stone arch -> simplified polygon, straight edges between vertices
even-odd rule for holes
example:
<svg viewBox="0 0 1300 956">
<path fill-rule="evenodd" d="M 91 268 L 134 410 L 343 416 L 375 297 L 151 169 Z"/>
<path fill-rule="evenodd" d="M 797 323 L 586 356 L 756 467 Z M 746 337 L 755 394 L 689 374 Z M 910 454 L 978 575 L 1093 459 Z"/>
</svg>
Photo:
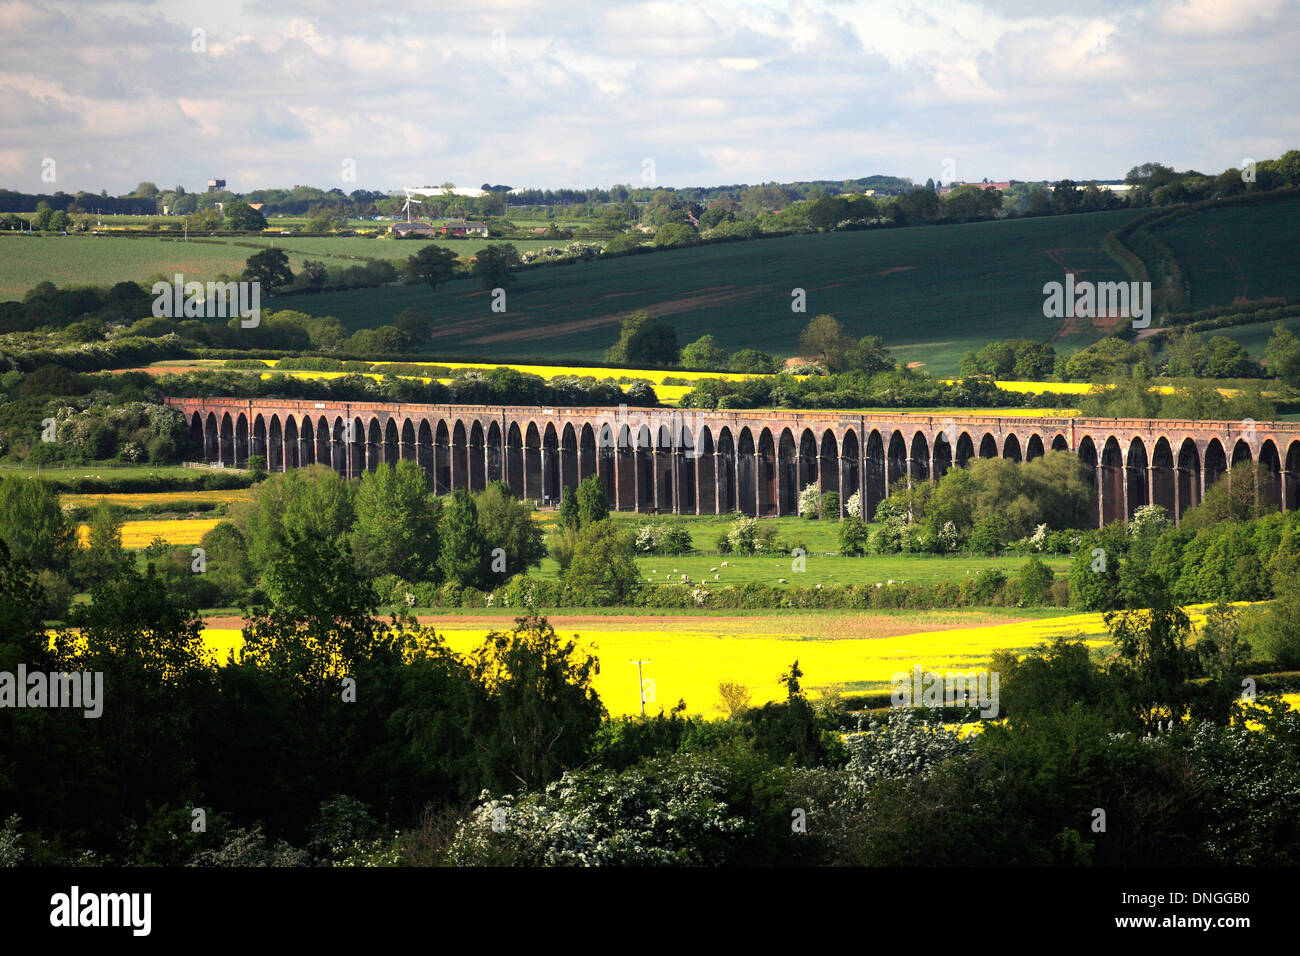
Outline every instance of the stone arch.
<svg viewBox="0 0 1300 956">
<path fill-rule="evenodd" d="M 1227 470 L 1226 454 L 1222 445 L 1217 438 L 1213 438 L 1206 444 L 1203 466 L 1204 477 L 1203 488 L 1206 493 L 1212 487 Z"/>
<path fill-rule="evenodd" d="M 1079 443 L 1077 453 L 1084 478 L 1089 484 L 1092 489 L 1097 506 L 1096 512 L 1099 522 L 1103 514 L 1100 477 L 1099 458 L 1093 439 L 1089 436 L 1084 436 Z"/>
<path fill-rule="evenodd" d="M 1267 439 L 1260 445 L 1258 457 L 1261 473 L 1258 487 L 1260 497 L 1259 508 L 1260 512 L 1277 510 L 1282 506 L 1281 495 L 1281 463 L 1276 445 L 1272 439 Z"/>
<path fill-rule="evenodd" d="M 265 453 L 269 473 L 284 472 L 284 456 L 285 446 L 281 422 L 278 415 L 273 414 L 270 418 L 267 432 Z"/>
<path fill-rule="evenodd" d="M 1131 439 L 1126 457 L 1124 482 L 1125 492 L 1125 520 L 1131 519 L 1138 509 L 1150 501 L 1149 467 L 1150 463 L 1145 444 L 1140 437 L 1136 436 Z"/>
<path fill-rule="evenodd" d="M 617 438 L 613 426 L 608 422 L 603 422 L 596 437 L 596 470 L 611 508 L 616 508 L 617 488 Z"/>
<path fill-rule="evenodd" d="M 962 432 L 958 437 L 955 450 L 955 462 L 960 467 L 965 467 L 970 460 L 975 457 L 974 445 L 970 435 L 966 432 Z"/>
<path fill-rule="evenodd" d="M 655 485 L 654 436 L 647 425 L 641 424 L 635 435 L 635 509 L 640 512 L 653 510 L 655 506 Z"/>
<path fill-rule="evenodd" d="M 560 495 L 566 487 L 576 489 L 579 482 L 579 474 L 580 460 L 577 433 L 572 423 L 564 423 L 559 433 L 560 442 L 558 463 L 559 467 Z"/>
<path fill-rule="evenodd" d="M 1054 451 L 1069 451 L 1069 445 L 1068 441 L 1064 435 L 1059 433 L 1052 439 L 1051 448 Z"/>
<path fill-rule="evenodd" d="M 819 492 L 824 493 L 832 491 L 838 493 L 840 489 L 839 444 L 833 431 L 828 428 L 823 433 L 820 444 L 820 452 L 818 468 L 819 484 Z"/>
<path fill-rule="evenodd" d="M 468 487 L 471 492 L 478 492 L 484 490 L 487 482 L 486 463 L 486 442 L 484 430 L 480 421 L 474 420 L 469 427 L 468 440 Z"/>
<path fill-rule="evenodd" d="M 950 436 L 947 430 L 940 430 L 935 436 L 932 444 L 933 478 L 936 481 L 940 480 L 953 465 L 953 457 L 954 447 Z"/>
<path fill-rule="evenodd" d="M 672 450 L 673 460 L 677 469 L 676 490 L 674 499 L 678 513 L 698 513 L 697 476 L 697 461 L 694 432 L 682 422 L 675 430 L 678 440 L 678 446 Z"/>
<path fill-rule="evenodd" d="M 797 513 L 798 498 L 801 487 L 798 480 L 798 474 L 803 462 L 803 456 L 796 448 L 791 430 L 787 427 L 783 429 L 778 443 L 777 458 L 778 515 L 789 515 Z"/>
<path fill-rule="evenodd" d="M 738 510 L 738 498 L 737 479 L 738 463 L 735 440 L 730 428 L 724 425 L 718 433 L 715 466 L 717 486 L 717 506 L 719 514 L 726 514 Z"/>
<path fill-rule="evenodd" d="M 899 431 L 893 431 L 889 443 L 886 460 L 886 469 L 887 489 L 892 490 L 900 480 L 911 482 L 908 472 L 908 450 L 906 441 Z"/>
<path fill-rule="evenodd" d="M 597 474 L 598 468 L 597 455 L 596 432 L 590 423 L 584 422 L 578 434 L 578 444 L 577 477 L 579 482 L 592 475 Z"/>
<path fill-rule="evenodd" d="M 1195 441 L 1191 438 L 1186 438 L 1180 445 L 1177 464 L 1176 489 L 1176 521 L 1180 521 L 1183 514 L 1190 508 L 1200 503 L 1202 491 L 1202 477 L 1201 460 Z"/>
<path fill-rule="evenodd" d="M 709 426 L 701 426 L 697 438 L 696 460 L 695 462 L 697 489 L 697 506 L 700 514 L 716 514 L 718 510 L 717 450 Z"/>
<path fill-rule="evenodd" d="M 451 429 L 451 490 L 469 489 L 469 469 L 468 438 L 466 426 L 459 418 Z"/>
<path fill-rule="evenodd" d="M 861 489 L 861 451 L 857 434 L 854 429 L 846 429 L 843 439 L 841 450 L 841 515 L 846 515 L 849 499 L 855 494 L 859 495 L 860 509 L 862 500 Z"/>
<path fill-rule="evenodd" d="M 1029 437 L 1025 447 L 1025 461 L 1029 462 L 1041 457 L 1044 455 L 1044 443 L 1042 437 L 1037 433 L 1033 433 Z"/>
<path fill-rule="evenodd" d="M 234 445 L 234 425 L 230 415 L 227 411 L 222 417 L 220 423 L 218 460 L 224 467 L 233 467 L 235 458 Z"/>
<path fill-rule="evenodd" d="M 912 480 L 919 482 L 928 481 L 930 476 L 930 461 L 929 442 L 924 433 L 918 430 L 913 436 L 910 447 L 909 460 L 909 475 Z"/>
<path fill-rule="evenodd" d="M 260 455 L 268 466 L 269 471 L 268 448 L 268 431 L 266 422 L 263 415 L 259 412 L 253 419 L 249 437 L 250 443 L 249 456 Z"/>
<path fill-rule="evenodd" d="M 1283 508 L 1289 511 L 1300 510 L 1300 439 L 1289 444 L 1286 457 L 1286 466 L 1283 472 Z"/>
<path fill-rule="evenodd" d="M 377 417 L 373 417 L 370 421 L 367 431 L 367 438 L 365 460 L 366 471 L 376 472 L 381 462 L 384 445 L 384 434 Z"/>
<path fill-rule="evenodd" d="M 810 428 L 805 428 L 800 435 L 797 462 L 797 491 L 801 492 L 807 486 L 817 481 L 820 460 L 815 436 Z"/>
<path fill-rule="evenodd" d="M 1009 433 L 1004 440 L 1002 458 L 1014 461 L 1018 463 L 1022 462 L 1022 455 L 1021 446 L 1018 437 L 1013 433 Z"/>
<path fill-rule="evenodd" d="M 1156 442 L 1152 450 L 1150 470 L 1150 501 L 1154 504 L 1161 506 L 1169 517 L 1176 520 L 1177 516 L 1177 487 L 1176 472 L 1171 443 L 1166 437 L 1161 436 Z"/>
<path fill-rule="evenodd" d="M 291 415 L 285 417 L 284 428 L 284 468 L 286 472 L 292 468 L 301 467 L 299 434 L 296 420 Z"/>
<path fill-rule="evenodd" d="M 504 455 L 501 425 L 494 419 L 489 423 L 485 437 L 485 464 L 486 472 L 485 477 L 487 482 L 505 481 L 504 462 Z"/>
<path fill-rule="evenodd" d="M 1127 520 L 1124 477 L 1125 469 L 1125 459 L 1117 439 L 1113 435 L 1108 437 L 1103 447 L 1100 462 L 1102 524 L 1117 520 Z"/>
<path fill-rule="evenodd" d="M 432 426 L 428 418 L 421 418 L 416 430 L 415 453 L 415 460 L 433 486 L 436 495 L 447 495 L 451 492 L 449 456 L 446 452 L 448 439 L 446 422 L 439 420 L 436 426 Z M 443 457 L 440 464 L 440 449 L 437 436 L 441 436 Z"/>
<path fill-rule="evenodd" d="M 560 468 L 561 456 L 560 439 L 553 422 L 548 422 L 542 433 L 541 459 L 542 473 L 542 499 L 543 505 L 551 504 L 558 505 L 562 491 Z"/>
<path fill-rule="evenodd" d="M 389 417 L 384 428 L 384 462 L 391 467 L 395 467 L 401 457 L 401 441 L 399 428 L 396 419 Z"/>
<path fill-rule="evenodd" d="M 415 423 L 408 417 L 401 426 L 400 450 L 400 459 L 418 461 L 417 433 Z"/>
<path fill-rule="evenodd" d="M 994 458 L 998 457 L 997 441 L 991 433 L 986 433 L 981 440 L 979 451 L 979 458 Z"/>
<path fill-rule="evenodd" d="M 886 453 L 883 439 L 879 431 L 872 429 L 867 438 L 864 474 L 866 520 L 873 520 L 877 506 L 887 495 L 887 466 Z"/>
<path fill-rule="evenodd" d="M 743 513 L 750 516 L 756 516 L 757 498 L 757 464 L 755 459 L 756 447 L 752 434 L 747 425 L 740 429 L 737 445 L 737 507 Z"/>
<path fill-rule="evenodd" d="M 756 473 L 758 485 L 758 495 L 756 505 L 758 516 L 775 515 L 777 510 L 776 489 L 776 451 L 774 439 L 770 428 L 764 428 L 760 433 L 756 459 Z"/>
<path fill-rule="evenodd" d="M 246 468 L 249 455 L 250 429 L 248 417 L 241 411 L 235 421 L 234 464 L 235 468 Z"/>
<path fill-rule="evenodd" d="M 507 430 L 505 448 L 505 465 L 506 481 L 513 492 L 521 498 L 526 498 L 524 476 L 525 471 L 523 439 L 519 425 L 517 421 L 511 421 Z"/>
</svg>

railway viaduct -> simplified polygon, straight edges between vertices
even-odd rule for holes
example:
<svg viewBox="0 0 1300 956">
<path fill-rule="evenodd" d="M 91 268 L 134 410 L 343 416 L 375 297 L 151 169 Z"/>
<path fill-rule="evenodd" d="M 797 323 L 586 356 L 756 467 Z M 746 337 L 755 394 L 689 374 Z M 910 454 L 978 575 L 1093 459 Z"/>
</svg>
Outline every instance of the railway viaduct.
<svg viewBox="0 0 1300 956">
<path fill-rule="evenodd" d="M 968 416 L 771 410 L 753 411 L 646 408 L 411 405 L 217 398 L 166 400 L 183 414 L 207 461 L 242 468 L 250 455 L 262 455 L 273 473 L 320 462 L 351 478 L 401 460 L 416 460 L 440 495 L 459 488 L 482 489 L 490 480 L 504 480 L 520 496 L 554 504 L 564 489 L 593 474 L 602 481 L 613 508 L 654 513 L 743 513 L 758 517 L 796 513 L 798 490 L 810 484 L 840 493 L 841 509 L 859 491 L 864 517 L 870 518 L 895 482 L 936 480 L 951 467 L 981 456 L 1030 461 L 1053 448 L 1076 451 L 1096 489 L 1098 522 L 1125 520 L 1145 503 L 1161 504 L 1176 519 L 1202 499 L 1208 487 L 1238 461 L 1259 461 L 1271 477 L 1266 490 L 1277 509 L 1293 510 L 1300 506 L 1300 423 Z"/>
</svg>

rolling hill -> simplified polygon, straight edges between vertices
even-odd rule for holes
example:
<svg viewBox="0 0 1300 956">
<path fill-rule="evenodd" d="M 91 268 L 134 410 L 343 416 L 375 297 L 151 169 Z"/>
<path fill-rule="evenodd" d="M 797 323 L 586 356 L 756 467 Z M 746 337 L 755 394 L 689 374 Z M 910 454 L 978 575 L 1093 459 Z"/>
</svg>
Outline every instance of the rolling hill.
<svg viewBox="0 0 1300 956">
<path fill-rule="evenodd" d="M 1100 248 L 1105 235 L 1138 214 L 1135 210 L 1082 215 L 784 237 L 706 246 L 522 271 L 508 293 L 506 313 L 492 313 L 490 293 L 463 279 L 437 289 L 402 287 L 286 297 L 270 305 L 338 316 L 349 329 L 381 325 L 407 307 L 428 311 L 436 325 L 428 351 L 442 357 L 525 358 L 595 360 L 617 339 L 620 320 L 630 311 L 644 309 L 673 324 L 683 344 L 711 332 L 726 349 L 756 348 L 786 357 L 796 353 L 798 335 L 812 314 L 833 313 L 853 335 L 880 334 L 897 357 L 941 374 L 955 373 L 961 354 L 992 339 L 1019 336 L 1051 341 L 1068 352 L 1105 334 L 1090 322 L 1044 319 L 1042 286 L 1072 269 L 1081 280 L 1120 281 L 1128 277 Z M 792 313 L 790 296 L 797 287 L 807 292 L 807 313 Z"/>
</svg>

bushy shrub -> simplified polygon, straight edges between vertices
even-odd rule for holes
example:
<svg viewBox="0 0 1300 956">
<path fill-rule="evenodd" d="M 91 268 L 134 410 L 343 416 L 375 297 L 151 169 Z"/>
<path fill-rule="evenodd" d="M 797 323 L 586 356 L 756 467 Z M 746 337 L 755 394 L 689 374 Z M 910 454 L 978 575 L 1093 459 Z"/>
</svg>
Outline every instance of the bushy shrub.
<svg viewBox="0 0 1300 956">
<path fill-rule="evenodd" d="M 821 509 L 821 496 L 815 483 L 806 486 L 799 492 L 797 507 L 799 516 L 808 519 L 816 519 L 820 517 Z"/>
</svg>

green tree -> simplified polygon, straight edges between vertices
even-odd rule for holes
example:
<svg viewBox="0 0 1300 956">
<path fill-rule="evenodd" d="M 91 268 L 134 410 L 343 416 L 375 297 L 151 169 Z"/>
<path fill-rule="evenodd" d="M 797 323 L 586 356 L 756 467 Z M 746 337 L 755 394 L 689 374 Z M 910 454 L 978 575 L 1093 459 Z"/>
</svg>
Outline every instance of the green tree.
<svg viewBox="0 0 1300 956">
<path fill-rule="evenodd" d="M 0 539 L 4 540 L 14 561 L 27 564 L 36 569 L 62 570 L 67 568 L 77 546 L 76 529 L 69 524 L 60 505 L 56 486 L 45 480 L 15 476 L 0 478 Z"/>
<path fill-rule="evenodd" d="M 1168 721 L 1181 722 L 1189 710 L 1194 691 L 1188 681 L 1194 673 L 1195 655 L 1187 646 L 1192 624 L 1186 612 L 1168 601 L 1167 596 L 1154 589 L 1149 595 L 1151 608 L 1107 613 L 1104 620 L 1119 650 L 1120 659 L 1114 666 L 1121 678 L 1119 684 L 1131 714 L 1146 730 L 1154 729 L 1156 724 Z"/>
<path fill-rule="evenodd" d="M 681 365 L 686 368 L 706 370 L 722 370 L 726 368 L 727 354 L 717 343 L 712 334 L 707 334 L 682 348 L 680 358 Z"/>
<path fill-rule="evenodd" d="M 585 527 L 596 522 L 605 520 L 610 514 L 609 504 L 603 483 L 597 475 L 590 475 L 579 484 L 577 495 L 578 503 L 578 527 Z"/>
<path fill-rule="evenodd" d="M 768 354 L 754 349 L 743 349 L 732 353 L 727 364 L 727 371 L 745 374 L 762 375 L 775 373 L 779 368 L 780 362 Z"/>
<path fill-rule="evenodd" d="M 497 243 L 477 251 L 471 271 L 479 280 L 484 289 L 505 288 L 512 284 L 514 279 L 514 271 L 522 262 L 514 244 L 503 244 Z"/>
<path fill-rule="evenodd" d="M 351 531 L 352 551 L 362 572 L 373 577 L 394 574 L 410 582 L 432 578 L 439 555 L 437 506 L 429 493 L 424 473 L 416 462 L 408 459 L 363 475 L 356 489 L 354 504 L 355 519 Z"/>
<path fill-rule="evenodd" d="M 1258 376 L 1261 371 L 1260 366 L 1238 342 L 1226 336 L 1212 336 L 1206 343 L 1203 360 L 1203 375 L 1212 378 L 1246 378 Z"/>
<path fill-rule="evenodd" d="M 259 232 L 267 227 L 267 221 L 260 211 L 252 208 L 247 202 L 235 202 L 228 204 L 225 208 L 225 216 L 227 228 L 235 231 L 252 232 Z"/>
<path fill-rule="evenodd" d="M 1109 610 L 1118 607 L 1121 563 L 1128 547 L 1127 535 L 1121 525 L 1113 524 L 1084 535 L 1073 553 L 1069 577 L 1069 597 L 1072 606 L 1088 611 Z"/>
<path fill-rule="evenodd" d="M 1300 387 L 1300 340 L 1293 331 L 1279 324 L 1275 328 L 1267 343 L 1265 361 L 1270 373 L 1278 378 L 1286 385 L 1293 388 Z"/>
<path fill-rule="evenodd" d="M 324 262 L 313 260 L 305 260 L 299 274 L 308 289 L 318 291 L 322 289 L 327 279 L 327 271 Z"/>
<path fill-rule="evenodd" d="M 242 279 L 259 282 L 262 289 L 269 295 L 277 289 L 290 285 L 294 279 L 286 252 L 277 248 L 268 248 L 252 255 L 246 261 Z"/>
<path fill-rule="evenodd" d="M 1030 556 L 1018 572 L 1018 580 L 1022 597 L 1026 604 L 1034 606 L 1041 606 L 1047 603 L 1054 577 L 1053 570 L 1035 556 Z"/>
<path fill-rule="evenodd" d="M 86 545 L 79 549 L 73 560 L 73 577 L 88 590 L 102 586 L 122 574 L 132 559 L 122 547 L 122 529 L 123 521 L 118 509 L 102 497 L 90 515 Z"/>
<path fill-rule="evenodd" d="M 559 514 L 559 521 L 562 527 L 578 528 L 580 522 L 578 501 L 575 491 L 572 487 L 566 486 L 562 493 Z"/>
<path fill-rule="evenodd" d="M 489 550 L 489 575 L 492 582 L 498 584 L 539 564 L 547 553 L 543 532 L 534 517 L 533 503 L 520 499 L 504 482 L 494 481 L 476 499 L 479 528 Z M 504 561 L 504 568 L 497 570 L 498 558 Z M 498 548 L 504 554 L 496 554 Z"/>
<path fill-rule="evenodd" d="M 800 355 L 816 359 L 824 363 L 829 371 L 837 373 L 847 369 L 850 355 L 857 346 L 853 339 L 845 333 L 839 322 L 830 314 L 820 314 L 811 319 L 799 339 Z"/>
<path fill-rule="evenodd" d="M 457 256 L 451 249 L 431 244 L 423 247 L 415 254 L 409 257 L 403 267 L 403 272 L 408 282 L 426 284 L 435 291 L 438 285 L 453 278 L 455 274 Z"/>
<path fill-rule="evenodd" d="M 565 579 L 582 601 L 598 605 L 616 605 L 625 603 L 640 585 L 640 575 L 634 559 L 634 541 L 631 534 L 621 531 L 611 518 L 591 524 L 581 531 L 572 560 L 565 574 Z"/>
<path fill-rule="evenodd" d="M 562 640 L 543 617 L 519 618 L 511 631 L 492 631 L 470 658 L 471 673 L 488 701 L 474 735 L 487 772 L 498 788 L 541 788 L 584 759 L 591 740 L 606 713 L 591 683 L 599 670 L 598 659 L 581 649 L 575 640 Z"/>
<path fill-rule="evenodd" d="M 486 582 L 490 573 L 490 559 L 489 546 L 479 525 L 477 508 L 473 497 L 465 488 L 455 490 L 444 508 L 438 526 L 440 545 L 438 566 L 445 580 L 464 587 L 479 587 Z"/>
<path fill-rule="evenodd" d="M 249 557 L 256 569 L 263 570 L 290 537 L 314 539 L 337 545 L 350 531 L 354 517 L 353 491 L 349 483 L 328 466 L 317 465 L 272 475 L 254 489 L 252 500 L 232 516 L 247 541 Z"/>
<path fill-rule="evenodd" d="M 679 364 L 679 351 L 675 329 L 644 311 L 634 311 L 622 321 L 620 340 L 606 351 L 606 360 L 612 363 L 634 367 L 667 367 Z"/>
<path fill-rule="evenodd" d="M 840 523 L 838 529 L 838 546 L 840 554 L 851 556 L 861 556 L 867 552 L 870 533 L 869 525 L 858 516 L 850 512 Z"/>
</svg>

